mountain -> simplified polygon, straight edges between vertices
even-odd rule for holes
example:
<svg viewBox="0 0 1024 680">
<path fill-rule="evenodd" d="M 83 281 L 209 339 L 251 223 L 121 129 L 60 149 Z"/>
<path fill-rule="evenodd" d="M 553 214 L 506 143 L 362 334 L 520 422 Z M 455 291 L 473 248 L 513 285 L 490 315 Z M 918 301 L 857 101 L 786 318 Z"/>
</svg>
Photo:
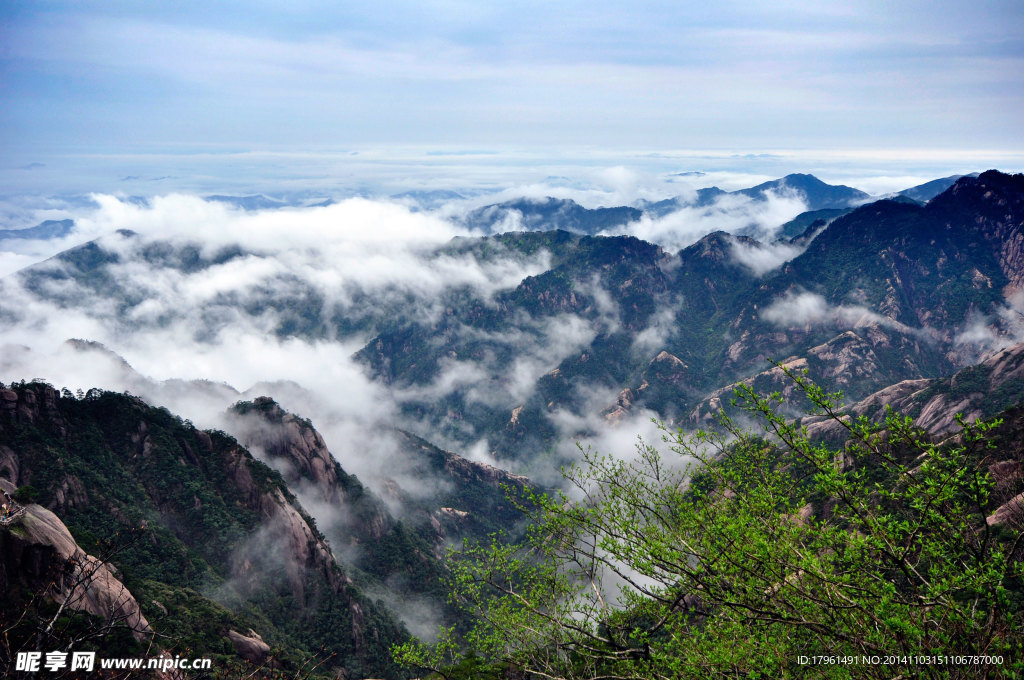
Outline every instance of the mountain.
<svg viewBox="0 0 1024 680">
<path fill-rule="evenodd" d="M 640 218 L 643 212 L 635 208 L 621 207 L 588 209 L 571 200 L 547 197 L 542 199 L 521 198 L 479 208 L 469 213 L 464 220 L 465 225 L 472 230 L 487 233 L 516 230 L 565 230 L 573 233 L 590 234 L 625 225 Z"/>
<path fill-rule="evenodd" d="M 865 192 L 843 185 L 830 185 L 809 174 L 791 174 L 782 178 L 766 182 L 750 188 L 730 193 L 747 196 L 762 201 L 769 192 L 777 194 L 796 193 L 802 197 L 810 211 L 829 209 L 841 209 L 864 202 L 870 198 Z"/>
<path fill-rule="evenodd" d="M 232 406 L 230 426 L 247 448 L 257 452 L 268 465 L 279 472 L 306 507 L 324 509 L 317 522 L 341 561 L 365 576 L 363 583 L 372 582 L 375 591 L 389 590 L 389 598 L 428 597 L 440 608 L 446 600 L 440 581 L 443 571 L 439 561 L 448 546 L 468 539 L 481 540 L 491 533 L 513 527 L 521 516 L 506 494 L 522 495 L 528 480 L 484 464 L 470 461 L 404 431 L 381 432 L 380 437 L 393 436 L 404 459 L 412 463 L 401 472 L 425 485 L 435 479 L 439 490 L 433 493 L 409 487 L 407 482 L 389 478 L 386 488 L 390 497 L 380 497 L 342 468 L 310 421 L 285 411 L 270 397 L 259 397 L 252 401 L 241 401 Z"/>
<path fill-rule="evenodd" d="M 713 205 L 717 199 L 730 193 L 715 186 L 698 189 L 692 198 L 684 197 L 675 197 L 654 202 L 642 200 L 636 204 L 646 214 L 656 217 L 661 217 L 686 207 L 708 207 Z"/>
<path fill-rule="evenodd" d="M 338 563 L 320 531 L 279 474 L 253 458 L 237 441 L 222 432 L 197 430 L 165 410 L 150 407 L 136 397 L 94 390 L 80 399 L 59 393 L 43 383 L 16 384 L 0 391 L 0 450 L 5 458 L 1 473 L 12 483 L 37 495 L 40 508 L 30 504 L 26 515 L 0 530 L 0 537 L 8 546 L 56 544 L 53 564 L 122 536 L 138 536 L 120 545 L 112 561 L 130 595 L 143 616 L 133 630 L 148 634 L 147 625 L 160 636 L 154 642 L 166 651 L 210 656 L 229 668 L 264 638 L 279 667 L 298 669 L 323 648 L 334 654 L 326 663 L 349 672 L 396 677 L 387 648 L 408 634 L 382 604 L 366 598 Z M 5 616 L 41 603 L 23 600 L 18 587 L 28 577 L 22 565 L 5 576 Z M 84 583 L 86 604 L 116 587 L 108 579 L 104 592 Z M 69 543 L 60 521 L 70 529 L 75 543 Z M 31 527 L 42 524 L 52 527 L 43 535 Z M 237 632 L 259 630 L 259 638 Z"/>
<path fill-rule="evenodd" d="M 247 211 L 254 211 L 276 209 L 288 207 L 326 207 L 334 204 L 334 198 L 324 198 L 322 195 L 310 192 L 294 192 L 284 194 L 280 197 L 275 197 L 259 194 L 241 196 L 227 195 L 205 195 L 205 200 L 224 204 Z M 141 202 L 146 203 L 145 199 L 139 198 Z"/>
<path fill-rule="evenodd" d="M 121 230 L 0 280 L 0 317 L 14 333 L 105 332 L 110 346 L 141 357 L 148 346 L 161 350 L 147 365 L 235 361 L 261 347 L 288 372 L 250 387 L 199 380 L 157 380 L 140 374 L 116 352 L 89 339 L 72 340 L 55 353 L 11 343 L 0 353 L 0 373 L 14 372 L 33 353 L 43 358 L 32 365 L 81 367 L 144 398 L 95 389 L 77 396 L 36 381 L 0 389 L 0 485 L 20 498 L 26 514 L 0 530 L 4 611 L 51 617 L 59 606 L 53 597 L 31 600 L 48 572 L 83 562 L 111 565 L 82 589 L 96 602 L 119 602 L 139 616 L 136 628 L 122 627 L 117 647 L 129 655 L 151 631 L 168 637 L 163 651 L 198 650 L 234 670 L 270 659 L 291 675 L 325 649 L 336 654 L 323 673 L 399 678 L 386 653 L 391 643 L 465 621 L 444 601 L 445 549 L 502 531 L 514 537 L 523 529 L 514 499 L 578 458 L 576 439 L 615 454 L 654 417 L 684 427 L 709 424 L 741 382 L 763 392 L 794 393 L 781 367 L 804 372 L 830 390 L 843 390 L 852 412 L 875 419 L 891 404 L 941 436 L 955 415 L 1017 414 L 1024 389 L 1024 177 L 991 171 L 959 179 L 923 205 L 909 198 L 810 211 L 789 226 L 798 238 L 771 243 L 715 230 L 676 251 L 627 235 L 601 236 L 554 228 L 560 219 L 595 230 L 599 216 L 572 203 L 535 203 L 536 229 L 423 242 L 408 248 L 387 240 L 346 259 L 345 251 L 190 237 L 157 238 Z M 820 203 L 860 199 L 797 175 L 748 190 L 749 201 L 792 183 Z M 200 429 L 152 403 L 191 409 L 224 430 Z M 84 605 L 68 621 L 81 631 L 106 624 Z M 812 417 L 803 422 L 820 436 L 837 437 Z M 1007 492 L 1018 493 L 1009 473 L 1001 468 Z M 124 535 L 113 556 L 106 540 Z M 349 267 L 370 276 L 346 278 Z"/>
<path fill-rule="evenodd" d="M 871 394 L 849 406 L 846 410 L 855 416 L 865 416 L 876 422 L 882 422 L 888 407 L 913 419 L 914 424 L 933 434 L 943 434 L 957 429 L 956 415 L 960 415 L 967 423 L 980 418 L 991 418 L 1019 404 L 1024 398 L 1024 342 L 1001 350 L 976 365 L 969 366 L 948 377 L 901 381 Z M 809 417 L 802 420 L 814 435 L 835 438 L 839 433 L 835 424 L 818 417 Z"/>
<path fill-rule="evenodd" d="M 74 225 L 73 220 L 67 219 L 62 220 L 47 220 L 34 227 L 22 229 L 8 230 L 0 230 L 0 241 L 7 239 L 38 239 L 42 240 L 54 238 L 60 238 L 69 234 Z"/>
<path fill-rule="evenodd" d="M 831 222 L 837 218 L 852 212 L 853 208 L 827 208 L 818 210 L 811 210 L 801 213 L 791 220 L 780 226 L 777 232 L 779 238 L 799 239 L 809 241 L 811 236 L 815 235 Z"/>
<path fill-rule="evenodd" d="M 966 175 L 953 175 L 948 177 L 933 180 L 901 191 L 897 195 L 911 199 L 924 204 L 950 187 L 959 179 Z M 977 177 L 979 173 L 973 173 L 965 176 L 972 177 Z"/>
<path fill-rule="evenodd" d="M 284 207 L 288 204 L 284 201 L 261 194 L 255 195 L 241 196 L 213 195 L 206 196 L 206 200 L 213 201 L 226 204 L 249 211 L 256 210 L 271 209 Z"/>
<path fill-rule="evenodd" d="M 413 202 L 417 208 L 430 210 L 438 208 L 452 201 L 462 200 L 467 197 L 457 192 L 448 190 L 412 190 L 391 195 L 390 198 L 403 202 Z"/>
<path fill-rule="evenodd" d="M 869 195 L 857 189 L 842 185 L 830 185 L 809 174 L 791 174 L 781 178 L 765 182 L 754 187 L 728 192 L 716 187 L 701 188 L 691 197 L 676 197 L 654 202 L 642 201 L 637 204 L 645 213 L 655 217 L 662 217 L 683 208 L 707 208 L 713 206 L 724 197 L 743 197 L 759 202 L 767 200 L 769 195 L 787 196 L 795 194 L 807 205 L 807 212 L 795 219 L 802 227 L 791 224 L 781 234 L 788 237 L 799 235 L 815 219 L 833 217 L 871 199 Z M 827 213 L 823 212 L 812 217 L 807 216 L 820 211 L 834 211 Z"/>
<path fill-rule="evenodd" d="M 856 399 L 897 380 L 939 376 L 971 363 L 979 349 L 965 335 L 975 320 L 987 314 L 995 328 L 1009 329 L 1002 310 L 1012 309 L 1012 292 L 1020 289 L 1024 263 L 1019 244 L 1023 219 L 1021 178 L 992 173 L 963 179 L 925 207 L 886 200 L 864 206 L 829 223 L 804 252 L 762 279 L 744 267 L 736 253 L 755 244 L 723 234 L 713 234 L 674 255 L 626 237 L 563 237 L 547 273 L 526 279 L 512 291 L 499 296 L 495 307 L 471 306 L 455 309 L 436 326 L 410 324 L 377 336 L 358 354 L 375 376 L 393 385 L 427 384 L 439 376 L 446 356 L 474 362 L 492 375 L 524 349 L 496 341 L 511 330 L 557 318 L 586 319 L 594 335 L 541 372 L 530 395 L 520 403 L 507 402 L 504 418 L 454 392 L 439 402 L 407 404 L 413 413 L 443 421 L 454 412 L 460 423 L 472 422 L 474 431 L 501 432 L 495 451 L 512 456 L 545 449 L 556 435 L 549 422 L 557 412 L 586 410 L 587 395 L 609 389 L 620 393 L 606 402 L 618 415 L 650 409 L 665 417 L 687 414 L 703 396 L 760 371 L 769 357 L 802 357 L 813 376 L 841 388 Z M 504 235 L 504 243 L 524 247 L 532 235 Z M 480 340 L 485 329 L 493 341 Z M 458 429 L 444 431 L 458 438 Z"/>
<path fill-rule="evenodd" d="M 18 274 L 14 280 L 38 300 L 76 311 L 91 303 L 100 322 L 128 333 L 151 332 L 185 319 L 197 342 L 229 333 L 239 318 L 266 325 L 272 337 L 317 342 L 345 340 L 359 347 L 352 356 L 372 382 L 393 398 L 398 428 L 455 452 L 477 446 L 519 472 L 573 453 L 559 444 L 596 431 L 592 416 L 606 413 L 622 424 L 653 415 L 686 422 L 729 385 L 766 371 L 769 359 L 806 361 L 811 374 L 859 399 L 893 382 L 949 375 L 995 349 L 992 339 L 1022 332 L 1017 323 L 1024 257 L 1021 247 L 1024 192 L 1021 177 L 989 171 L 976 178 L 964 177 L 925 205 L 887 200 L 868 203 L 815 228 L 800 245 L 761 244 L 753 239 L 715 231 L 676 253 L 630 236 L 589 236 L 558 230 L 515 232 L 454 240 L 415 253 L 423 272 L 472 270 L 476 279 L 502 283 L 363 289 L 348 283 L 343 295 L 276 265 L 273 255 L 234 245 L 203 247 L 200 243 L 154 241 L 126 233 L 88 244 Z M 135 275 L 141 265 L 156 280 L 208 281 L 216 272 L 259 262 L 274 273 L 254 287 L 211 297 L 199 309 L 169 304 L 157 315 L 141 313 L 162 290 Z M 0 312 L 15 323 L 27 310 L 0 300 Z"/>
<path fill-rule="evenodd" d="M 152 638 L 153 630 L 143 614 L 137 600 L 122 582 L 111 564 L 87 553 L 79 546 L 66 526 L 54 513 L 39 504 L 26 501 L 11 519 L 5 518 L 4 527 L 0 532 L 0 593 L 4 594 L 7 609 L 30 608 L 33 603 L 24 601 L 20 593 L 50 591 L 50 595 L 55 602 L 103 621 L 100 625 L 123 626 L 137 642 Z M 11 476 L 8 468 L 0 471 L 0 487 L 3 491 L 5 504 L 14 504 L 10 497 L 18 491 L 7 477 Z M 10 669 L 10 659 L 0 650 L 0 665 Z M 8 454 L 3 462 L 9 466 L 15 462 Z M 4 615 L 4 622 L 10 624 L 14 617 Z"/>
</svg>

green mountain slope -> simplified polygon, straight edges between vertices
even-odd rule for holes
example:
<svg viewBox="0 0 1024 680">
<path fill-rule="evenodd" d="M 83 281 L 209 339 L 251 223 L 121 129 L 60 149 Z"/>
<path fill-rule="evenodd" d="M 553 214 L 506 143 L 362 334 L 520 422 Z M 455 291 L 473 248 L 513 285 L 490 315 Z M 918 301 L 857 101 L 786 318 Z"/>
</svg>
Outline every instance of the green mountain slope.
<svg viewBox="0 0 1024 680">
<path fill-rule="evenodd" d="M 120 532 L 141 531 L 141 538 L 122 549 L 113 561 L 156 632 L 162 636 L 157 644 L 172 651 L 211 656 L 226 664 L 236 663 L 239 654 L 228 632 L 255 629 L 272 648 L 275 662 L 296 669 L 313 656 L 332 655 L 324 668 L 346 668 L 350 673 L 398 677 L 388 655 L 388 647 L 408 634 L 382 606 L 364 597 L 339 565 L 320 532 L 278 473 L 253 458 L 237 441 L 223 433 L 197 430 L 163 409 L 155 409 L 128 395 L 94 391 L 81 399 L 60 395 L 47 385 L 34 383 L 3 388 L 0 415 L 0 472 L 20 487 L 34 487 L 39 502 L 60 515 L 84 550 L 98 549 Z M 4 601 L 15 607 L 17 593 L 7 592 Z"/>
</svg>

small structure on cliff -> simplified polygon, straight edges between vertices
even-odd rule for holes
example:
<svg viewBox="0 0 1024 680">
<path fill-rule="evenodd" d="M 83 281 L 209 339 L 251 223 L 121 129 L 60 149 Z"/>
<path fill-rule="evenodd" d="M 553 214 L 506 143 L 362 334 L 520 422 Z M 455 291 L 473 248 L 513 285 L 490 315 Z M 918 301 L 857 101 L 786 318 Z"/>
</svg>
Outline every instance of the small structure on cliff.
<svg viewBox="0 0 1024 680">
<path fill-rule="evenodd" d="M 4 490 L 0 489 L 0 518 L 0 526 L 8 526 L 16 519 L 24 514 L 24 508 L 19 504 Z"/>
</svg>

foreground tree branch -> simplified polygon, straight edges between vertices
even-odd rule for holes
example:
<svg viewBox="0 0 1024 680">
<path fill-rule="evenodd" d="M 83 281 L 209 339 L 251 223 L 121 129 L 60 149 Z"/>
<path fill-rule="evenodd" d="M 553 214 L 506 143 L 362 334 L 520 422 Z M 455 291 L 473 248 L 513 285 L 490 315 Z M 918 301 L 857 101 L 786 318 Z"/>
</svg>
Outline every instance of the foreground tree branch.
<svg viewBox="0 0 1024 680">
<path fill-rule="evenodd" d="M 838 396 L 783 368 L 812 405 L 812 413 L 840 423 L 848 439 L 839 449 L 811 440 L 806 429 L 781 415 L 779 394 L 763 396 L 741 387 L 735 401 L 760 419 L 761 432 L 749 432 L 722 414 L 717 430 L 688 434 L 663 430 L 670 456 L 643 442 L 628 460 L 584 451 L 582 461 L 564 473 L 575 494 L 529 495 L 519 502 L 533 523 L 525 542 L 472 545 L 453 555 L 453 599 L 477 617 L 477 626 L 460 638 L 447 629 L 435 647 L 411 644 L 394 649 L 397 660 L 448 678 L 471 677 L 524 677 L 596 680 L 601 678 L 892 677 L 974 678 L 1013 677 L 1022 672 L 1022 580 L 1020 530 L 1004 527 L 998 532 L 986 521 L 998 505 L 993 499 L 986 438 L 998 422 L 960 423 L 960 434 L 939 444 L 892 411 L 881 425 L 843 414 Z M 858 659 L 843 666 L 800 662 L 815 657 Z M 985 663 L 953 662 L 964 655 L 983 655 Z M 890 665 L 859 660 L 878 656 L 897 659 Z"/>
</svg>

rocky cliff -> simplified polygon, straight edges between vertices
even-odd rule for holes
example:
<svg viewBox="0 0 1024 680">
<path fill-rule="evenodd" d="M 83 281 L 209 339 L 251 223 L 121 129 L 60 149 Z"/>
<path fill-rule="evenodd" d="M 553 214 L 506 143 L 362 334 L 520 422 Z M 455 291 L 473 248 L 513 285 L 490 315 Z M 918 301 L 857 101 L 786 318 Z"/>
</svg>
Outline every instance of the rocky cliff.
<svg viewBox="0 0 1024 680">
<path fill-rule="evenodd" d="M 395 676 L 386 652 L 391 642 L 404 638 L 401 628 L 380 606 L 364 598 L 335 559 L 322 533 L 279 475 L 252 457 L 242 445 L 224 433 L 198 431 L 167 412 L 125 395 L 94 392 L 87 398 L 63 397 L 47 384 L 31 383 L 4 389 L 0 403 L 0 466 L 20 486 L 34 488 L 40 502 L 4 532 L 5 592 L 70 563 L 52 596 L 79 602 L 83 611 L 122 619 L 137 636 L 152 629 L 164 635 L 159 644 L 174 646 L 174 637 L 182 634 L 212 653 L 234 650 L 229 630 L 258 630 L 276 654 L 276 664 L 302 664 L 302 655 L 323 647 L 337 654 L 338 663 L 353 672 Z M 143 535 L 106 564 L 88 557 L 79 545 L 98 543 L 127 530 Z"/>
<path fill-rule="evenodd" d="M 30 605 L 15 593 L 21 590 L 44 595 L 60 608 L 84 612 L 102 619 L 105 626 L 124 625 L 139 640 L 151 637 L 152 630 L 134 596 L 116 575 L 113 566 L 107 561 L 86 553 L 78 544 L 62 521 L 51 511 L 35 503 L 28 503 L 17 517 L 0 527 L 0 593 L 5 594 L 6 610 Z M 8 479 L 0 478 L 0 488 L 9 493 L 14 493 L 15 487 Z"/>
</svg>

